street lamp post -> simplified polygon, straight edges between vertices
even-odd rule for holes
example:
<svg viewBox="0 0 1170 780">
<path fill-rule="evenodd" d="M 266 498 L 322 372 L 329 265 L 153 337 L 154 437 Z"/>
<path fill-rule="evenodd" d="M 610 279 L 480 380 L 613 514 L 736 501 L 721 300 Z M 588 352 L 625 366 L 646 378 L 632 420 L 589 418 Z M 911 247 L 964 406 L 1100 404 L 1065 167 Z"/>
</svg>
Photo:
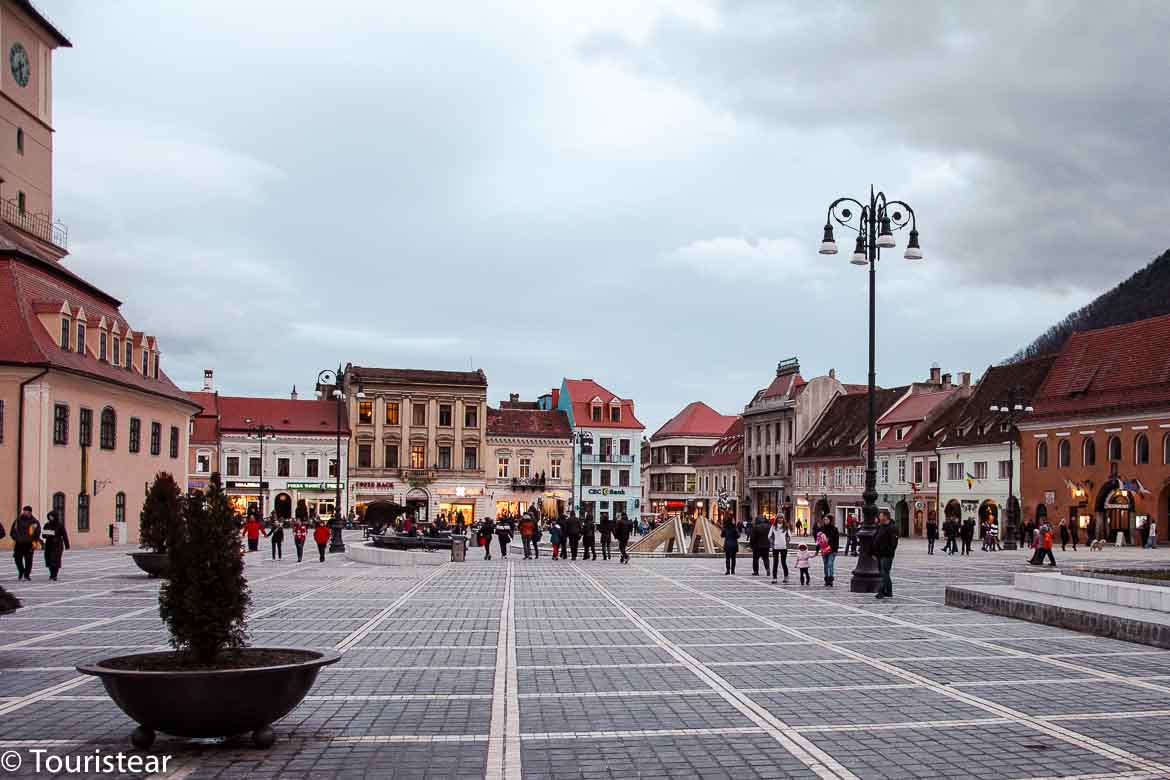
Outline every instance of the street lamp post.
<svg viewBox="0 0 1170 780">
<path fill-rule="evenodd" d="M 867 204 L 848 197 L 837 198 L 828 208 L 820 254 L 835 255 L 838 251 L 834 236 L 834 222 L 857 233 L 854 252 L 850 260 L 851 264 L 869 267 L 868 314 L 869 344 L 868 355 L 867 462 L 863 504 L 863 522 L 858 534 L 860 553 L 850 584 L 850 591 L 869 593 L 877 591 L 880 584 L 880 574 L 872 548 L 877 516 L 876 464 L 875 327 L 875 296 L 876 266 L 882 248 L 893 248 L 896 244 L 892 231 L 911 226 L 904 258 L 913 261 L 922 261 L 914 210 L 903 201 L 888 200 L 883 192 L 875 193 L 872 185 Z"/>
<path fill-rule="evenodd" d="M 345 403 L 345 395 L 341 388 L 341 383 L 345 375 L 340 365 L 337 370 L 327 369 L 320 371 L 316 382 L 318 387 L 333 386 L 332 395 L 336 402 L 336 452 L 335 485 L 335 506 L 331 529 L 329 553 L 346 551 L 342 535 L 342 520 L 343 508 L 342 504 L 341 447 L 342 419 Z"/>
<path fill-rule="evenodd" d="M 263 476 L 264 466 L 264 439 L 275 437 L 275 431 L 273 427 L 262 423 L 254 423 L 253 418 L 247 417 L 244 422 L 248 425 L 248 438 L 255 438 L 259 440 L 260 462 L 258 495 L 259 493 L 259 510 L 261 522 L 264 518 L 264 480 Z"/>
<path fill-rule="evenodd" d="M 1007 526 L 1001 542 L 1005 550 L 1016 550 L 1019 535 L 1018 524 L 1018 503 L 1014 498 L 1014 450 L 1015 426 L 1019 419 L 1033 411 L 1033 406 L 1026 404 L 1026 395 L 1018 386 L 1009 388 L 1007 402 L 990 405 L 990 411 L 1008 425 L 1009 462 L 1007 508 Z"/>
<path fill-rule="evenodd" d="M 575 464 L 575 475 L 579 475 L 582 469 L 581 456 L 581 452 L 584 444 L 588 443 L 592 446 L 593 438 L 592 433 L 586 430 L 576 430 L 573 435 L 573 439 L 576 459 Z M 574 493 L 574 506 L 571 511 L 573 511 L 580 515 L 581 511 L 582 498 L 580 492 L 582 485 L 579 477 L 575 480 Z"/>
</svg>

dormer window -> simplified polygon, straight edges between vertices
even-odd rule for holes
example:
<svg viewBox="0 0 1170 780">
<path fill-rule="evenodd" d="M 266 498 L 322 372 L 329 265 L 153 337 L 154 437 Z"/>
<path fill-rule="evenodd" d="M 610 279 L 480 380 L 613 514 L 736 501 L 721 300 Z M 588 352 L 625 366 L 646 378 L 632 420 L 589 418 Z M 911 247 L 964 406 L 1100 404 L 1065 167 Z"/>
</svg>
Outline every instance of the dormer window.
<svg viewBox="0 0 1170 780">
<path fill-rule="evenodd" d="M 910 426 L 902 426 L 895 429 L 895 440 L 902 441 L 907 433 L 910 429 Z"/>
<path fill-rule="evenodd" d="M 86 325 L 84 321 L 79 320 L 77 323 L 76 332 L 77 336 L 76 338 L 77 342 L 76 347 L 78 353 L 84 354 L 86 347 Z"/>
<path fill-rule="evenodd" d="M 145 379 L 149 374 L 149 352 L 144 348 L 142 352 L 141 371 L 142 375 Z"/>
<path fill-rule="evenodd" d="M 591 408 L 591 417 L 592 421 L 597 422 L 602 422 L 602 408 L 600 403 L 595 402 Z"/>
<path fill-rule="evenodd" d="M 160 357 L 159 353 L 155 353 L 153 365 L 153 378 L 157 380 L 159 376 L 160 369 L 159 368 Z"/>
<path fill-rule="evenodd" d="M 612 403 L 610 407 L 610 421 L 616 423 L 621 422 L 621 408 L 620 403 Z"/>
<path fill-rule="evenodd" d="M 64 315 L 61 320 L 60 343 L 60 347 L 64 350 L 70 350 L 72 324 L 70 318 Z"/>
<path fill-rule="evenodd" d="M 131 339 L 127 338 L 125 342 L 125 367 L 129 370 L 131 370 L 133 365 L 133 344 Z"/>
<path fill-rule="evenodd" d="M 121 340 L 116 335 L 112 339 L 112 364 L 116 366 L 121 365 Z"/>
<path fill-rule="evenodd" d="M 99 360 L 106 361 L 108 356 L 107 354 L 108 344 L 108 334 L 103 330 L 99 330 Z"/>
</svg>

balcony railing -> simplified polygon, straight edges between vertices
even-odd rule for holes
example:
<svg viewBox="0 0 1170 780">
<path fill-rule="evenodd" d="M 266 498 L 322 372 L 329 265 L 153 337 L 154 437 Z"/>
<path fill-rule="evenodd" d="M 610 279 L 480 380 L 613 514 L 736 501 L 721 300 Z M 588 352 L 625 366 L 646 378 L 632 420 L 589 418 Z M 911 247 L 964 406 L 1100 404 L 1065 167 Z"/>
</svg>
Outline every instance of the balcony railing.
<svg viewBox="0 0 1170 780">
<path fill-rule="evenodd" d="M 525 478 L 513 477 L 511 480 L 511 486 L 514 491 L 525 490 L 544 490 L 546 487 L 546 479 L 542 476 L 534 476 L 536 477 Z"/>
<path fill-rule="evenodd" d="M 633 455 L 622 455 L 614 453 L 582 453 L 582 462 L 589 463 L 633 464 L 634 460 Z"/>
<path fill-rule="evenodd" d="M 36 215 L 21 211 L 17 202 L 13 200 L 0 200 L 0 217 L 6 222 L 40 239 L 66 250 L 68 246 L 68 232 L 66 226 L 59 222 L 50 222 L 48 218 L 43 215 Z"/>
</svg>

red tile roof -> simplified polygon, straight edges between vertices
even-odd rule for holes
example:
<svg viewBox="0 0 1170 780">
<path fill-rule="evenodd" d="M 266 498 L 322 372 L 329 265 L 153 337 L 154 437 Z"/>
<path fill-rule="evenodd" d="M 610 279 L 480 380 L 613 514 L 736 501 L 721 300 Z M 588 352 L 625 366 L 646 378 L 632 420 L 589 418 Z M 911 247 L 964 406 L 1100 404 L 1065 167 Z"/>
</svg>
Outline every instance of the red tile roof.
<svg viewBox="0 0 1170 780">
<path fill-rule="evenodd" d="M 109 325 L 117 324 L 123 336 L 132 330 L 120 313 L 117 300 L 63 268 L 58 264 L 13 248 L 0 235 L 0 335 L 0 363 L 32 364 L 74 373 L 163 397 L 193 406 L 193 402 L 160 370 L 158 379 L 138 373 L 138 360 L 132 370 L 103 361 L 92 354 L 63 350 L 58 343 L 59 331 L 55 326 L 51 332 L 43 325 L 35 309 L 44 307 L 45 303 L 55 304 L 55 311 L 65 302 L 74 313 L 83 308 L 88 323 L 95 325 L 104 317 Z M 134 329 L 135 347 L 141 343 L 144 334 Z M 154 347 L 152 337 L 147 338 Z"/>
<path fill-rule="evenodd" d="M 846 393 L 835 396 L 813 427 L 799 444 L 793 457 L 802 459 L 817 458 L 860 458 L 867 423 L 868 393 Z M 875 410 L 879 418 L 909 390 L 908 386 L 887 389 L 875 388 Z"/>
<path fill-rule="evenodd" d="M 245 433 L 252 425 L 269 425 L 278 433 L 296 433 L 322 435 L 334 435 L 337 430 L 337 401 L 333 400 L 241 397 L 219 396 L 220 428 L 224 433 Z M 347 436 L 349 431 L 347 417 L 343 410 L 341 421 L 342 434 Z"/>
<path fill-rule="evenodd" d="M 561 410 L 503 409 L 493 409 L 489 407 L 487 411 L 487 436 L 514 436 L 543 438 L 570 439 L 572 434 L 567 414 Z"/>
<path fill-rule="evenodd" d="M 1031 403 L 1055 361 L 1057 355 L 1048 355 L 1026 360 L 989 367 L 979 381 L 972 395 L 963 406 L 962 414 L 953 422 L 940 445 L 945 447 L 999 444 L 1006 440 L 1007 434 L 999 430 L 1002 421 L 999 415 L 990 411 L 990 406 L 1007 402 L 1010 388 L 1018 388 L 1022 396 L 1021 401 L 1024 405 Z"/>
<path fill-rule="evenodd" d="M 621 399 L 592 379 L 582 379 L 576 380 L 567 378 L 562 381 L 573 411 L 572 418 L 578 427 L 628 429 L 645 429 L 634 415 L 634 402 L 629 399 Z M 621 407 L 621 422 L 610 422 L 608 411 L 612 399 L 618 399 Z M 592 420 L 590 412 L 591 403 L 594 398 L 600 398 L 603 405 L 602 421 Z"/>
<path fill-rule="evenodd" d="M 897 404 L 878 419 L 878 426 L 912 423 L 926 419 L 937 406 L 951 398 L 957 391 L 957 387 L 949 390 L 942 390 L 931 392 L 915 392 L 906 397 L 902 402 Z"/>
<path fill-rule="evenodd" d="M 742 457 L 744 438 L 744 425 L 742 416 L 739 416 L 718 441 L 711 447 L 707 454 L 697 461 L 695 465 L 699 467 L 709 467 L 733 465 L 738 464 Z"/>
<path fill-rule="evenodd" d="M 1142 410 L 1170 405 L 1170 314 L 1116 326 L 1074 333 L 1063 346 L 1036 396 L 1033 416 L 1068 416 Z"/>
<path fill-rule="evenodd" d="M 703 402 L 696 401 L 689 404 L 657 430 L 651 437 L 651 441 L 672 436 L 720 437 L 739 419 L 735 416 L 722 415 Z"/>
<path fill-rule="evenodd" d="M 190 440 L 192 444 L 218 444 L 219 432 L 219 420 L 218 393 L 197 391 L 188 393 L 189 397 L 202 408 L 193 419 Z"/>
<path fill-rule="evenodd" d="M 786 396 L 794 398 L 797 394 L 798 389 L 806 383 L 799 373 L 785 373 L 775 377 L 770 384 L 764 391 L 761 397 L 766 398 L 779 397 Z"/>
</svg>

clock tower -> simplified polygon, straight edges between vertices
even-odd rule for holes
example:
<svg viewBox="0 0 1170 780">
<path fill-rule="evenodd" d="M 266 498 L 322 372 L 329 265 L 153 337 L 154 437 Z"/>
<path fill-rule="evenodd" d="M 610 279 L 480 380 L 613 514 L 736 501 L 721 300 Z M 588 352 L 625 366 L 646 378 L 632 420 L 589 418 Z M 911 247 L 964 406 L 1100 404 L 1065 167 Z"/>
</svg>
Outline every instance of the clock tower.
<svg viewBox="0 0 1170 780">
<path fill-rule="evenodd" d="M 69 40 L 27 0 L 0 0 L 0 218 L 40 240 L 51 253 L 64 256 L 65 232 L 54 223 L 52 192 L 52 56 L 55 48 L 72 46 Z"/>
</svg>

